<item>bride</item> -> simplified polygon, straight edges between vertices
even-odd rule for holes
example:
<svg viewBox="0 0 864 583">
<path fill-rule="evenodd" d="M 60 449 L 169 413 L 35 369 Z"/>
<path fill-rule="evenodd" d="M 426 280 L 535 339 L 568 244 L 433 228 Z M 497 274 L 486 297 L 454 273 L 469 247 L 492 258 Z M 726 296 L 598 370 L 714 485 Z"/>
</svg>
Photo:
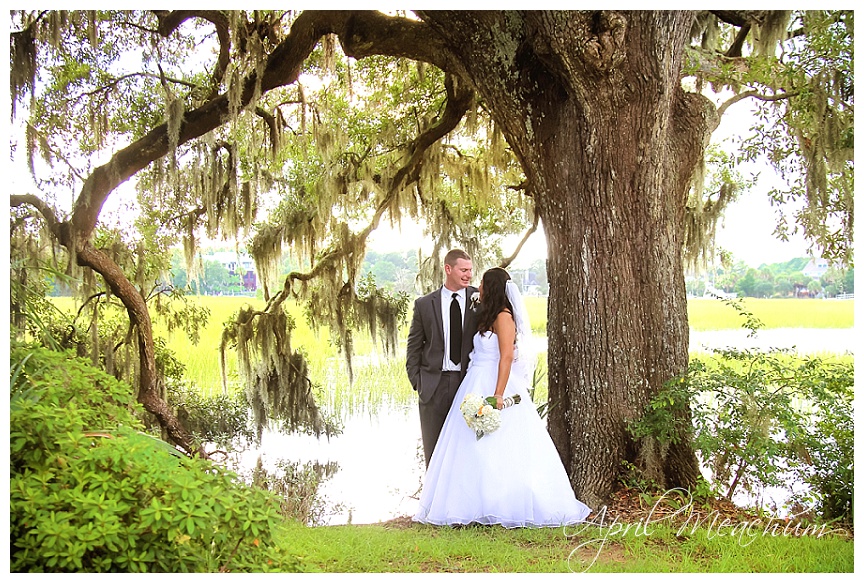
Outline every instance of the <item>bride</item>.
<svg viewBox="0 0 864 583">
<path fill-rule="evenodd" d="M 425 475 L 418 511 L 413 521 L 438 525 L 499 524 L 509 528 L 562 526 L 583 521 L 590 512 L 589 508 L 576 499 L 556 449 L 528 393 L 533 369 L 533 360 L 525 339 L 531 334 L 527 316 L 518 288 L 504 269 L 494 268 L 484 273 L 480 287 L 478 328 L 468 370 L 453 401 Z M 495 397 L 500 414 L 500 428 L 479 438 L 463 417 L 460 406 L 468 394 Z M 503 408 L 506 397 L 508 405 L 516 394 L 522 399 L 519 403 Z"/>
</svg>

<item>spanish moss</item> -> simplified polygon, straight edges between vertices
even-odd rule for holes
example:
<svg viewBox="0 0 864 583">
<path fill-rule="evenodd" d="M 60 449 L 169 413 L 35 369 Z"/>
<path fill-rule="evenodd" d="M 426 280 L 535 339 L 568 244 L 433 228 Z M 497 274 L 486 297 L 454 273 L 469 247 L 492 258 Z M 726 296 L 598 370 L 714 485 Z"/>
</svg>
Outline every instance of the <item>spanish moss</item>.
<svg viewBox="0 0 864 583">
<path fill-rule="evenodd" d="M 288 431 L 303 431 L 317 436 L 334 434 L 335 428 L 324 419 L 320 412 L 314 398 L 306 360 L 301 352 L 292 350 L 291 343 L 291 332 L 295 325 L 293 319 L 280 308 L 270 312 L 261 312 L 248 307 L 239 310 L 233 322 L 225 326 L 220 347 L 223 371 L 223 386 L 225 382 L 225 354 L 228 347 L 236 348 L 240 372 L 243 379 L 247 400 L 252 410 L 258 441 L 264 430 L 278 420 Z"/>
</svg>

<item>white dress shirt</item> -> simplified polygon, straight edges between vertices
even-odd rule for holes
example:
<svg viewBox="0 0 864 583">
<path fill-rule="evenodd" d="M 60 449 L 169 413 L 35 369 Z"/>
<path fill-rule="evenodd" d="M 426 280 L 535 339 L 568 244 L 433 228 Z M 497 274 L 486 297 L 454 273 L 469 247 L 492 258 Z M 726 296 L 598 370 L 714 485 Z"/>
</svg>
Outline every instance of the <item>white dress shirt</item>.
<svg viewBox="0 0 864 583">
<path fill-rule="evenodd" d="M 444 343 L 444 354 L 442 371 L 461 371 L 461 364 L 455 364 L 449 359 L 450 349 L 450 307 L 453 295 L 456 292 L 462 316 L 463 329 L 466 310 L 466 290 L 464 289 L 454 292 L 442 286 L 441 291 L 441 295 L 442 299 L 441 304 L 443 329 Z"/>
</svg>

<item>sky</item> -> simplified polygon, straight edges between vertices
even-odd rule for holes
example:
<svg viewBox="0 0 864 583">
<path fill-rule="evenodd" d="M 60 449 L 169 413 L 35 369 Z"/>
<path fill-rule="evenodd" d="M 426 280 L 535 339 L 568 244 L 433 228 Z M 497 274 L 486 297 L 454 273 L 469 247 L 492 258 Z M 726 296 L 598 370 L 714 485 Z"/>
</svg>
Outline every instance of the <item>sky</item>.
<svg viewBox="0 0 864 583">
<path fill-rule="evenodd" d="M 716 249 L 723 249 L 732 253 L 733 261 L 742 261 L 749 266 L 757 268 L 763 264 L 782 263 L 794 258 L 809 256 L 809 246 L 801 234 L 791 236 L 788 241 L 779 240 L 773 233 L 777 223 L 777 207 L 772 207 L 768 193 L 779 181 L 771 167 L 765 166 L 758 169 L 760 173 L 753 187 L 727 208 L 717 228 L 715 241 Z M 382 226 L 370 239 L 370 247 L 379 252 L 416 250 L 418 225 L 408 224 L 400 230 L 386 228 Z M 518 267 L 528 266 L 537 259 L 546 259 L 547 249 L 541 226 L 526 243 L 514 265 Z M 502 250 L 507 255 L 513 252 L 521 239 L 520 235 L 507 238 Z M 735 129 L 718 128 L 718 139 L 723 139 Z"/>
<path fill-rule="evenodd" d="M 808 246 L 801 236 L 794 237 L 788 242 L 781 241 L 772 234 L 775 223 L 774 212 L 765 195 L 762 200 L 757 196 L 736 202 L 727 210 L 725 219 L 718 229 L 716 240 L 717 246 L 731 252 L 735 261 L 741 260 L 749 266 L 757 268 L 763 264 L 782 263 L 794 258 L 809 256 Z M 370 248 L 380 253 L 396 251 L 415 251 L 417 247 L 416 241 L 417 225 L 409 225 L 398 231 L 383 227 L 370 237 Z M 541 227 L 527 242 L 514 263 L 515 267 L 526 267 L 538 259 L 545 259 L 547 254 L 546 242 Z M 514 236 L 505 240 L 502 251 L 508 255 L 515 250 L 522 236 Z"/>
<path fill-rule="evenodd" d="M 792 258 L 809 256 L 808 245 L 802 235 L 793 235 L 786 241 L 781 241 L 773 233 L 777 223 L 778 207 L 772 207 L 768 194 L 772 188 L 784 186 L 782 180 L 766 162 L 747 163 L 740 172 L 746 178 L 749 173 L 758 173 L 758 177 L 750 190 L 744 193 L 727 208 L 717 230 L 716 246 L 731 251 L 735 259 L 739 259 L 754 267 L 767 263 L 785 262 Z M 720 145 L 727 151 L 735 151 L 730 141 L 747 132 L 753 118 L 752 103 L 745 99 L 730 107 L 724 115 L 719 126 L 712 136 L 712 144 Z M 790 209 L 787 205 L 785 212 L 789 214 Z"/>
<path fill-rule="evenodd" d="M 785 262 L 793 258 L 808 256 L 808 246 L 801 235 L 793 236 L 789 242 L 781 241 L 772 234 L 776 224 L 776 208 L 771 206 L 768 194 L 774 180 L 773 171 L 767 166 L 760 169 L 760 176 L 753 188 L 743 195 L 728 208 L 717 229 L 716 246 L 731 252 L 735 261 L 740 260 L 754 268 L 764 264 Z M 401 251 L 416 251 L 418 225 L 407 223 L 401 230 L 388 228 L 383 220 L 382 227 L 370 238 L 370 247 L 378 252 Z M 529 265 L 538 259 L 545 259 L 547 251 L 542 227 L 527 242 L 514 265 L 520 268 Z M 11 191 L 15 193 L 34 192 L 26 167 L 19 162 L 13 165 L 7 160 L 3 162 L 10 166 L 4 174 Z M 733 121 L 718 128 L 716 141 L 725 139 L 736 132 Z M 506 240 L 503 252 L 509 255 L 516 247 L 522 236 L 513 236 Z M 120 197 L 116 194 L 109 199 L 109 206 L 113 207 Z M 65 201 L 58 201 L 62 206 L 71 207 L 72 197 Z M 123 186 L 133 197 L 131 183 Z M 103 218 L 108 219 L 108 214 L 104 213 Z"/>
</svg>

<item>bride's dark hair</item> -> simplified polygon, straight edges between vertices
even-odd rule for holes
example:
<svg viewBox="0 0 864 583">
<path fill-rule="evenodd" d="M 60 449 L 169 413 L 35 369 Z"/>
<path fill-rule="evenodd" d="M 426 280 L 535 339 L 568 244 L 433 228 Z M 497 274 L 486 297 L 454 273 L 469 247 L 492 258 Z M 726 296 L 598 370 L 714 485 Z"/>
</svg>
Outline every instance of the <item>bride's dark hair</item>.
<svg viewBox="0 0 864 583">
<path fill-rule="evenodd" d="M 498 267 L 487 270 L 482 277 L 483 294 L 478 317 L 478 332 L 483 333 L 490 331 L 495 320 L 500 312 L 507 310 L 512 314 L 513 308 L 506 295 L 506 283 L 511 279 L 507 271 Z"/>
</svg>

